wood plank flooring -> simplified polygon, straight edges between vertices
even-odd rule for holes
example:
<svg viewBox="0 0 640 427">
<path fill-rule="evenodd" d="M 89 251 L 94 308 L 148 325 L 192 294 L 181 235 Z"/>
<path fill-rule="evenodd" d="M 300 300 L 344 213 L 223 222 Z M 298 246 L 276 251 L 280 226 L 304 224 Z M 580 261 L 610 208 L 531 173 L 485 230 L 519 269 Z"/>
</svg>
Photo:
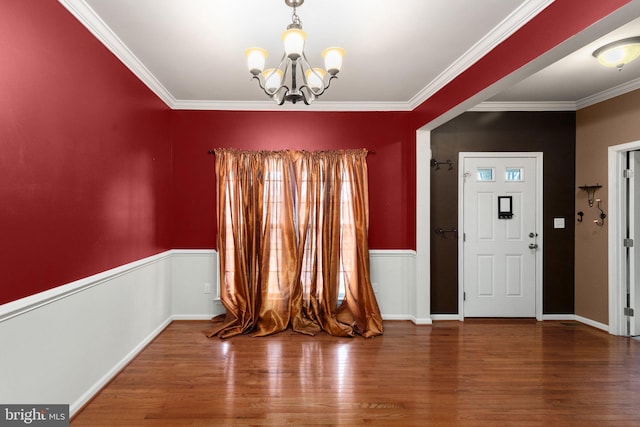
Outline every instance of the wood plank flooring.
<svg viewBox="0 0 640 427">
<path fill-rule="evenodd" d="M 267 338 L 236 337 L 225 341 L 206 338 L 203 331 L 209 327 L 208 322 L 174 322 L 71 421 L 73 426 L 136 426 L 140 425 L 201 426 L 367 425 L 390 426 L 460 425 L 479 426 L 640 426 L 640 341 L 617 337 L 575 322 L 536 322 L 532 320 L 468 320 L 464 322 L 435 322 L 433 326 L 416 326 L 409 322 L 386 321 L 384 336 L 367 340 L 359 337 L 350 339 L 322 335 L 310 337 L 287 331 Z"/>
</svg>

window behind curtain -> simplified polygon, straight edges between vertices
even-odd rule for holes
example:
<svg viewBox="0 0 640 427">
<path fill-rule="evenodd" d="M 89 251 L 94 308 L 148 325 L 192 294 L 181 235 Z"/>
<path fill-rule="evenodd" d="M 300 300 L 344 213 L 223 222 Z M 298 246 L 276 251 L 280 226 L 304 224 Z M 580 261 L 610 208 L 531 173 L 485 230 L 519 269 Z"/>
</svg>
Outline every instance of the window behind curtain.
<svg viewBox="0 0 640 427">
<path fill-rule="evenodd" d="M 278 269 L 277 257 L 282 255 L 282 232 L 278 218 L 285 208 L 284 197 L 284 185 L 282 171 L 277 169 L 273 163 L 269 161 L 264 175 L 265 183 L 263 195 L 265 204 L 270 204 L 271 218 L 268 225 L 271 229 L 269 269 L 269 296 L 277 299 L 279 294 L 278 283 L 278 278 L 281 273 Z M 340 223 L 341 227 L 340 238 L 341 244 L 347 251 L 343 252 L 340 258 L 340 267 L 338 301 L 339 304 L 345 296 L 345 286 L 354 270 L 356 253 L 355 238 L 355 229 L 353 217 L 353 207 L 351 201 L 351 183 L 346 171 L 342 171 L 342 183 L 340 203 Z M 304 291 L 304 295 L 308 295 L 310 291 L 313 264 L 312 259 L 312 242 L 306 239 L 301 276 L 301 281 Z M 311 190 L 307 170 L 303 170 L 301 187 L 299 196 L 294 191 L 294 206 L 298 212 L 305 211 L 307 207 L 307 192 Z M 318 218 L 318 213 L 312 206 L 308 227 L 314 227 Z M 319 187 L 321 203 L 324 204 L 324 186 Z M 317 285 L 317 291 L 322 292 L 322 280 L 320 275 Z M 321 260 L 322 254 L 322 248 L 317 248 L 316 256 Z M 263 221 L 266 221 L 266 209 L 263 215 Z M 297 215 L 293 217 L 298 223 L 299 219 Z M 232 273 L 232 269 L 226 268 L 227 272 Z M 231 229 L 226 235 L 231 236 Z M 271 197 L 267 198 L 268 193 Z"/>
</svg>

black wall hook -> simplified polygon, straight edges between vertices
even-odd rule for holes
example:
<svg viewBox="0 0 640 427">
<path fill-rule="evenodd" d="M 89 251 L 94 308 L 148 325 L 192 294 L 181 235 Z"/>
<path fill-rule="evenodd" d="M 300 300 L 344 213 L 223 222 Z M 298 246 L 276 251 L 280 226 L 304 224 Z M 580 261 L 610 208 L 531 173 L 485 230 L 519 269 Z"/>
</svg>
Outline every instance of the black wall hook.
<svg viewBox="0 0 640 427">
<path fill-rule="evenodd" d="M 445 229 L 441 227 L 439 227 L 434 229 L 435 234 L 436 234 L 440 236 L 444 239 L 446 238 L 446 234 L 448 233 L 452 233 L 456 239 L 458 236 L 457 229 L 453 228 L 449 229 Z"/>
<path fill-rule="evenodd" d="M 439 170 L 441 164 L 445 164 L 449 166 L 447 170 L 453 170 L 453 162 L 450 160 L 445 161 L 443 162 L 439 162 L 435 159 L 431 159 L 431 167 L 435 168 L 433 169 L 435 170 Z"/>
<path fill-rule="evenodd" d="M 606 217 L 606 215 L 602 209 L 600 205 L 601 203 L 600 199 L 598 199 L 596 201 L 597 203 L 597 207 L 600 211 L 599 219 L 594 220 L 594 223 L 597 225 L 602 227 L 604 225 L 604 221 Z"/>
</svg>

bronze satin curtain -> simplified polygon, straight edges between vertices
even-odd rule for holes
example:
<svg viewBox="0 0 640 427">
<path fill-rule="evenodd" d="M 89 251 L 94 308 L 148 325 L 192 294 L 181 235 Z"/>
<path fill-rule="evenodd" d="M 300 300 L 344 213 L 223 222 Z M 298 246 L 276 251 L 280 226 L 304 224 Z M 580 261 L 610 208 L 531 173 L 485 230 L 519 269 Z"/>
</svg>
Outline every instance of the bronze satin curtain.
<svg viewBox="0 0 640 427">
<path fill-rule="evenodd" d="M 221 300 L 227 310 L 222 323 L 207 335 L 225 338 L 244 333 L 261 336 L 277 333 L 290 327 L 297 332 L 313 335 L 323 330 L 332 335 L 370 337 L 383 334 L 382 319 L 370 282 L 368 236 L 369 213 L 366 150 L 349 150 L 314 152 L 298 151 L 254 152 L 229 149 L 215 149 L 218 190 L 219 250 L 221 274 Z M 338 307 L 339 289 L 344 290 L 344 298 Z"/>
</svg>

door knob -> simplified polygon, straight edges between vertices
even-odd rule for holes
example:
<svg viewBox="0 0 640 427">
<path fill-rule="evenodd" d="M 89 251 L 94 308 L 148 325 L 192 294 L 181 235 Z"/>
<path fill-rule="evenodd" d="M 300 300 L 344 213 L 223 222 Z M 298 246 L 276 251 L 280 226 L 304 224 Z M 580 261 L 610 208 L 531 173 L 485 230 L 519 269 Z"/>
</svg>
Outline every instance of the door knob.
<svg viewBox="0 0 640 427">
<path fill-rule="evenodd" d="M 530 234 L 529 232 L 529 237 L 532 238 L 537 237 L 537 233 L 535 233 L 531 232 Z"/>
<path fill-rule="evenodd" d="M 528 245 L 529 249 L 537 249 L 538 247 L 538 245 L 534 243 L 532 243 Z"/>
</svg>

